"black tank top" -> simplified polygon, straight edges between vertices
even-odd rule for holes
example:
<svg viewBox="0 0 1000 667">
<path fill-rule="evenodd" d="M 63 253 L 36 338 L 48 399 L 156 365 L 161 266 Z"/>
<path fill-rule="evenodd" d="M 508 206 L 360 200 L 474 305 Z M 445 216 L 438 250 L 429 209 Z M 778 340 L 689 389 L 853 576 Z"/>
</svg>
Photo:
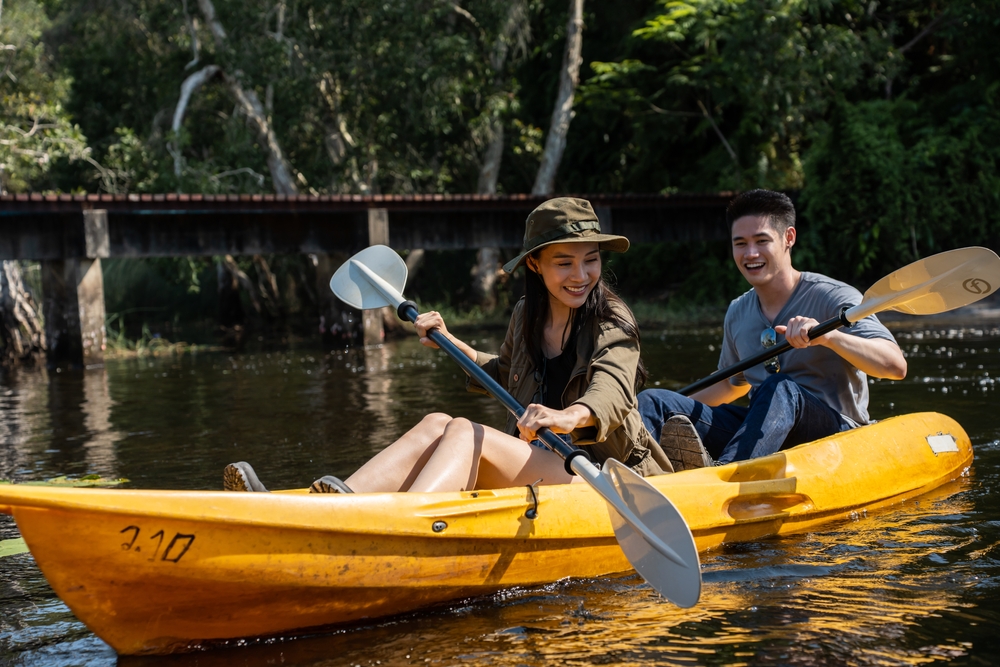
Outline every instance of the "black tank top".
<svg viewBox="0 0 1000 667">
<path fill-rule="evenodd" d="M 565 409 L 562 403 L 562 397 L 576 361 L 576 355 L 575 332 L 570 337 L 560 355 L 552 358 L 543 358 L 541 369 L 539 370 L 541 399 L 539 403 L 548 407 L 559 410 Z"/>
</svg>

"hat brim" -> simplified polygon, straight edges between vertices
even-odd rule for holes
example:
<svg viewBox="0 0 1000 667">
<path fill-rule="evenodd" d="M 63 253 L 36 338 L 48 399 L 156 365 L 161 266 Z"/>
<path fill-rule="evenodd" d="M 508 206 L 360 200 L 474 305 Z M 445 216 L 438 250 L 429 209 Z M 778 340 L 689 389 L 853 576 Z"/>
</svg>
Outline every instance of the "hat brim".
<svg viewBox="0 0 1000 667">
<path fill-rule="evenodd" d="M 598 243 L 600 250 L 614 252 L 623 253 L 628 250 L 630 243 L 626 237 L 608 234 L 593 234 L 588 236 L 561 238 L 546 242 L 528 250 L 524 251 L 504 265 L 503 269 L 506 273 L 511 274 L 524 263 L 525 259 L 532 253 L 547 246 L 563 243 Z"/>
</svg>

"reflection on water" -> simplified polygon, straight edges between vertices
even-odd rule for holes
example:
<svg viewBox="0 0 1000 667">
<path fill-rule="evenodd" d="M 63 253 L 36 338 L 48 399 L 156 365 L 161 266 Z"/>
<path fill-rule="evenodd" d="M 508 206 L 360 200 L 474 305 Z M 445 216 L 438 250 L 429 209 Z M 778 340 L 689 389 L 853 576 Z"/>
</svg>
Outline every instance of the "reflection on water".
<svg viewBox="0 0 1000 667">
<path fill-rule="evenodd" d="M 971 475 L 920 498 L 811 533 L 724 547 L 703 556 L 705 591 L 697 608 L 683 611 L 664 602 L 635 576 L 565 581 L 535 589 L 517 589 L 322 636 L 271 641 L 183 656 L 120 659 L 126 665 L 496 664 L 845 665 L 992 664 L 996 630 L 1000 625 L 1000 502 L 992 491 L 1000 481 L 1000 420 L 996 415 L 996 378 L 1000 376 L 1000 328 L 977 327 L 896 332 L 911 364 L 907 381 L 873 383 L 871 413 L 878 418 L 924 409 L 948 413 L 965 426 L 977 451 Z M 489 398 L 464 393 L 457 367 L 440 353 L 422 348 L 413 339 L 368 351 L 275 350 L 112 362 L 105 368 L 74 374 L 23 373 L 0 382 L 0 477 L 26 479 L 93 473 L 130 479 L 134 488 L 219 488 L 221 467 L 232 460 L 250 460 L 269 487 L 302 486 L 324 472 L 345 476 L 430 411 L 440 410 L 502 426 L 504 411 Z M 28 554 L 0 559 L 0 662 L 27 665 L 115 664 L 117 658 L 54 597 Z M 718 330 L 646 333 L 644 352 L 653 385 L 676 388 L 708 373 L 717 359 Z M 466 336 L 484 349 L 498 348 L 500 331 Z M 0 540 L 17 536 L 11 521 L 2 521 Z"/>
</svg>

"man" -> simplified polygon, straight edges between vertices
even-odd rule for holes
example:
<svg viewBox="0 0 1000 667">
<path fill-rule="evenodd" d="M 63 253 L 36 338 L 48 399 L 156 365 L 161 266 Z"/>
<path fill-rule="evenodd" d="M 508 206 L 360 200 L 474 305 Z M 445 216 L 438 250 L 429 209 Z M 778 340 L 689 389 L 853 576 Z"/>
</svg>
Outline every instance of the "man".
<svg viewBox="0 0 1000 667">
<path fill-rule="evenodd" d="M 757 457 L 869 423 L 867 375 L 891 379 L 905 378 L 907 362 L 890 332 L 873 316 L 810 341 L 808 331 L 822 322 L 838 316 L 843 308 L 861 303 L 862 294 L 848 285 L 819 274 L 799 271 L 792 264 L 791 251 L 796 241 L 794 204 L 782 193 L 756 189 L 733 198 L 727 210 L 734 262 L 753 289 L 731 302 L 724 321 L 724 338 L 718 368 L 728 367 L 774 345 L 782 334 L 794 348 L 775 358 L 700 391 L 689 398 L 669 390 L 649 389 L 638 395 L 639 411 L 648 430 L 661 444 L 676 470 L 726 463 Z M 749 408 L 730 404 L 750 392 Z"/>
</svg>

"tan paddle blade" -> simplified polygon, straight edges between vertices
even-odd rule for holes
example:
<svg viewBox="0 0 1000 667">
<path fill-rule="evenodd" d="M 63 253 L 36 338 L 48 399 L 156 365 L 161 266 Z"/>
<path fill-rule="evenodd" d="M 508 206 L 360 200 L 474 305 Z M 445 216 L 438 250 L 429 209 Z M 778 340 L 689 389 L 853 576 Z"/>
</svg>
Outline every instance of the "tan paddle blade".
<svg viewBox="0 0 1000 667">
<path fill-rule="evenodd" d="M 865 293 L 862 303 L 848 310 L 846 316 L 852 323 L 872 314 L 889 310 L 915 315 L 928 315 L 941 313 L 971 304 L 995 292 L 1000 285 L 1000 258 L 991 250 L 981 247 L 968 247 L 940 253 L 905 266 L 880 280 Z"/>
</svg>

